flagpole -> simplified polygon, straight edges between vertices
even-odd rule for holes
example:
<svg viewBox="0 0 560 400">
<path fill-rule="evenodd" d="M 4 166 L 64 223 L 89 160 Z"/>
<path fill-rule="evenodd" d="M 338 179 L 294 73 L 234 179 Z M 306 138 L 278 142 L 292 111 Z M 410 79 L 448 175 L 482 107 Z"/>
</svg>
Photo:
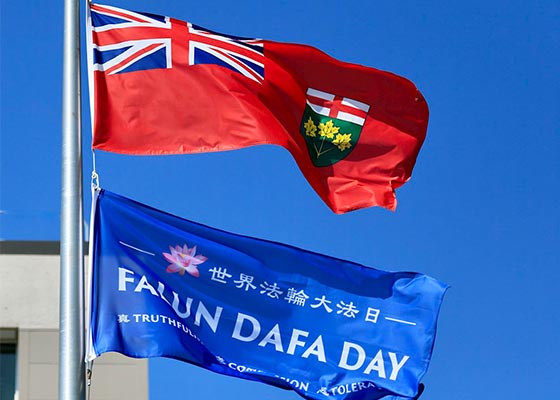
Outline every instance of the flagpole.
<svg viewBox="0 0 560 400">
<path fill-rule="evenodd" d="M 61 210 L 60 285 L 60 302 L 59 315 L 60 321 L 59 344 L 59 400 L 85 400 L 84 335 L 83 240 L 82 177 L 81 134 L 80 81 L 80 13 L 79 0 L 64 0 L 63 82 L 62 127 L 62 166 Z"/>
</svg>

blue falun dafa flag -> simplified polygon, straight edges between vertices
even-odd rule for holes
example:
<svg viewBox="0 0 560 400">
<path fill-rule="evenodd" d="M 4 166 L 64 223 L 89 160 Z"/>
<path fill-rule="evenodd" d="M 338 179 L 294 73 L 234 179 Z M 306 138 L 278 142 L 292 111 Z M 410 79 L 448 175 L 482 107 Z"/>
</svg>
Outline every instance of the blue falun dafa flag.
<svg viewBox="0 0 560 400">
<path fill-rule="evenodd" d="M 431 357 L 440 305 L 447 286 L 428 276 L 411 272 L 387 272 L 289 246 L 230 233 L 192 222 L 101 189 L 96 195 L 92 247 L 90 341 L 87 358 L 91 361 L 103 353 L 113 351 L 135 358 L 166 357 L 177 359 L 223 374 L 294 390 L 305 399 L 403 399 L 417 396 Z"/>
</svg>

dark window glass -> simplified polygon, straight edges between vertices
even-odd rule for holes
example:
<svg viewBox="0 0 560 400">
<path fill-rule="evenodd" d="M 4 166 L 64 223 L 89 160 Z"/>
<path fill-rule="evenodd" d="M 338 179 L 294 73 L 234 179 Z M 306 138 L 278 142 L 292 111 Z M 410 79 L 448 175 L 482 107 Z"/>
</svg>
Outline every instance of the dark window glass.
<svg viewBox="0 0 560 400">
<path fill-rule="evenodd" d="M 16 381 L 17 331 L 14 329 L 0 329 L 0 400 L 13 400 L 15 395 Z"/>
</svg>

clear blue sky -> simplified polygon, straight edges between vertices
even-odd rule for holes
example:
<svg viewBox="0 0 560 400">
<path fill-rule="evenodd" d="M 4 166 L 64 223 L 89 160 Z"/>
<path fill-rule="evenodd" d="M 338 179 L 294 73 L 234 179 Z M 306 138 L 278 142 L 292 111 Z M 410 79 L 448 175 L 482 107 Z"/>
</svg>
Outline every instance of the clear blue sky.
<svg viewBox="0 0 560 400">
<path fill-rule="evenodd" d="M 286 243 L 386 270 L 416 270 L 452 285 L 443 303 L 433 358 L 425 380 L 425 400 L 523 399 L 556 398 L 560 352 L 558 344 L 560 293 L 560 106 L 560 1 L 441 1 L 310 0 L 265 2 L 260 0 L 199 2 L 114 0 L 110 5 L 177 17 L 224 33 L 314 45 L 339 59 L 387 70 L 411 79 L 425 95 L 431 112 L 428 134 L 410 182 L 397 191 L 399 205 L 396 212 L 373 208 L 335 216 L 318 198 L 301 175 L 289 153 L 280 147 L 264 146 L 224 153 L 160 157 L 135 157 L 96 152 L 102 187 L 183 217 L 229 231 Z M 59 239 L 63 2 L 1 0 L 0 239 Z M 293 393 L 259 384 L 224 377 L 173 361 L 150 360 L 150 384 L 151 400 L 180 396 L 206 400 L 218 398 L 277 399 L 299 398 Z M 87 194 L 91 169 L 89 109 L 84 95 L 84 181 Z"/>
</svg>

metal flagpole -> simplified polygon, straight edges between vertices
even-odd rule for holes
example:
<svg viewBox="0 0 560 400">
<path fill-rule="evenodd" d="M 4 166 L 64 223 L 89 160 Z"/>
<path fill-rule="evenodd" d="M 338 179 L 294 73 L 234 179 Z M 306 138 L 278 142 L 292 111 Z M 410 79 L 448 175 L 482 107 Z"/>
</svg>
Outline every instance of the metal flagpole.
<svg viewBox="0 0 560 400">
<path fill-rule="evenodd" d="M 62 177 L 61 202 L 60 294 L 59 371 L 59 400 L 85 400 L 84 336 L 83 241 L 81 127 L 80 78 L 80 13 L 79 0 L 64 0 L 63 81 L 62 128 Z"/>
</svg>

